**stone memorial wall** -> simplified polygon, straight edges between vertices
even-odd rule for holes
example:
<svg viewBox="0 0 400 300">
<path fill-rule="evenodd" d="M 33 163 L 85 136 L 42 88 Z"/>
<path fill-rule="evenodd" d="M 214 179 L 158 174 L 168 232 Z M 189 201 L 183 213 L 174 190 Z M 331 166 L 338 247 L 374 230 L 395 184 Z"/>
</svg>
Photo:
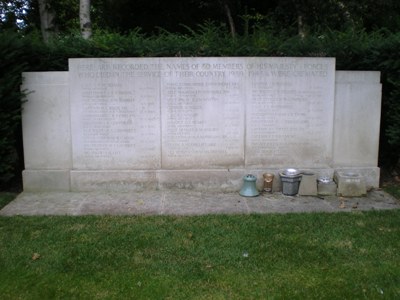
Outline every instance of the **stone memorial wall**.
<svg viewBox="0 0 400 300">
<path fill-rule="evenodd" d="M 335 71 L 335 60 L 330 58 L 253 58 L 224 57 L 220 58 L 103 58 L 69 59 L 69 72 L 40 72 L 24 73 L 23 89 L 31 91 L 23 111 L 23 127 L 25 162 L 23 177 L 25 190 L 89 191 L 96 190 L 138 190 L 146 188 L 185 188 L 233 191 L 240 189 L 243 174 L 251 173 L 257 175 L 261 185 L 261 173 L 276 172 L 288 167 L 312 170 L 318 174 L 332 176 L 335 170 L 356 170 L 366 176 L 368 187 L 377 187 L 379 183 L 379 169 L 377 165 L 380 119 L 381 84 L 378 72 Z M 280 188 L 277 180 L 275 190 Z"/>
</svg>

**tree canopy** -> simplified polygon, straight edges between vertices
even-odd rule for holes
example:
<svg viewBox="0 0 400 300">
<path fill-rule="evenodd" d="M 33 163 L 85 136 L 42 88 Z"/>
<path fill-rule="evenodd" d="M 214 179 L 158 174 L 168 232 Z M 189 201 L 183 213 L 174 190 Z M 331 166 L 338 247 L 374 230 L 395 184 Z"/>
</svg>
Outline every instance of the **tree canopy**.
<svg viewBox="0 0 400 300">
<path fill-rule="evenodd" d="M 259 26 L 266 27 L 276 32 L 286 32 L 292 34 L 313 32 L 327 30 L 343 30 L 351 28 L 363 29 L 370 31 L 381 28 L 394 32 L 400 31 L 400 2 L 396 0 L 351 0 L 347 1 L 337 0 L 273 0 L 267 1 L 245 0 L 191 0 L 183 1 L 173 0 L 169 1 L 161 0 L 98 0 L 92 1 L 90 10 L 94 30 L 105 30 L 121 33 L 127 33 L 137 28 L 141 29 L 145 34 L 152 34 L 164 30 L 172 32 L 185 32 L 186 28 L 193 28 L 206 22 L 214 22 L 218 24 L 226 24 L 227 30 L 234 30 L 241 34 L 246 34 Z M 55 12 L 54 24 L 60 33 L 68 33 L 79 30 L 79 0 L 17 0 L 9 1 L 0 0 L 0 28 L 13 28 L 28 31 L 41 28 L 39 2 L 43 3 Z"/>
</svg>

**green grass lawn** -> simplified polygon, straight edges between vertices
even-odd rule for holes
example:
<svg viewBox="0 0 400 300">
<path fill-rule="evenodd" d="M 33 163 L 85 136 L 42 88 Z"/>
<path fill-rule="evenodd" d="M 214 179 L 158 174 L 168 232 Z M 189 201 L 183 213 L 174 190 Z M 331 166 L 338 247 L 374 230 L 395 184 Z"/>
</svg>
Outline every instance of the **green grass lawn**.
<svg viewBox="0 0 400 300">
<path fill-rule="evenodd" d="M 141 299 L 400 299 L 400 210 L 382 211 L 328 214 L 324 213 L 276 215 L 174 217 L 147 216 L 117 217 L 0 217 L 0 299 L 124 299 L 128 298 Z"/>
</svg>

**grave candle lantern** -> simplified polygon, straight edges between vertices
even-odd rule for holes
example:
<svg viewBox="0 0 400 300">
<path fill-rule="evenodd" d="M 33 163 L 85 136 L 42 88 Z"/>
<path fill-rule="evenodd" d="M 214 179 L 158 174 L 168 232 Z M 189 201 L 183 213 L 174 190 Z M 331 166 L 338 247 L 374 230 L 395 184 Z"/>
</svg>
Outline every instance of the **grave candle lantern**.
<svg viewBox="0 0 400 300">
<path fill-rule="evenodd" d="M 263 174 L 264 182 L 264 191 L 267 192 L 272 192 L 272 188 L 273 184 L 274 174 L 269 173 L 265 173 Z"/>
</svg>

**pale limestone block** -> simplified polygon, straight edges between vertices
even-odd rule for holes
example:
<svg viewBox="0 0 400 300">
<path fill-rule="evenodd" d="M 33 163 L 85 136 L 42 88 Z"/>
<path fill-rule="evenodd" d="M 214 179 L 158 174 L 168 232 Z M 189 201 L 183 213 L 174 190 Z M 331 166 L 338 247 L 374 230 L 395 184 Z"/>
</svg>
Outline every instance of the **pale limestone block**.
<svg viewBox="0 0 400 300">
<path fill-rule="evenodd" d="M 248 68 L 246 106 L 246 167 L 276 167 L 281 168 L 289 165 L 298 167 L 313 168 L 329 167 L 332 160 L 332 146 L 333 124 L 335 68 L 335 58 L 263 58 L 248 58 Z"/>
<path fill-rule="evenodd" d="M 246 174 L 244 170 L 217 170 L 162 170 L 158 171 L 159 189 L 187 189 L 211 191 L 217 191 L 226 192 L 239 191 L 243 183 L 242 178 Z"/>
<path fill-rule="evenodd" d="M 358 167 L 350 168 L 352 167 L 349 167 L 345 168 L 335 168 L 336 172 L 354 173 L 359 174 L 364 178 L 367 190 L 369 190 L 375 188 L 379 188 L 380 176 L 380 168 L 376 167 Z"/>
<path fill-rule="evenodd" d="M 338 168 L 349 167 L 376 167 L 378 162 L 379 142 L 381 107 L 381 85 L 379 81 L 380 72 L 350 71 L 337 71 L 337 76 L 340 80 L 336 84 L 335 110 L 333 154 L 334 152 L 334 167 Z"/>
<path fill-rule="evenodd" d="M 23 105 L 22 116 L 22 127 L 23 135 L 25 167 L 27 170 L 34 169 L 46 170 L 47 169 L 67 169 L 72 166 L 71 153 L 70 112 L 68 83 L 68 72 L 29 72 L 23 74 L 23 83 L 21 90 L 28 93 L 27 100 Z"/>
<path fill-rule="evenodd" d="M 22 172 L 23 182 L 23 187 L 24 191 L 38 192 L 55 191 L 62 191 L 66 192 L 70 191 L 70 175 L 69 170 L 25 170 Z"/>
<path fill-rule="evenodd" d="M 356 197 L 365 196 L 367 192 L 365 180 L 363 176 L 357 173 L 349 172 L 348 171 L 344 172 L 336 171 L 334 177 L 338 187 L 337 190 L 337 195 L 345 197 Z"/>
<path fill-rule="evenodd" d="M 335 80 L 336 83 L 350 83 L 348 82 L 357 83 L 366 83 L 379 84 L 380 82 L 380 72 L 378 71 L 336 71 L 336 75 Z"/>
<path fill-rule="evenodd" d="M 320 182 L 319 181 L 317 186 L 318 194 L 318 195 L 325 196 L 333 196 L 337 194 L 337 186 L 335 182 L 333 181 L 326 183 Z"/>
<path fill-rule="evenodd" d="M 71 190 L 75 192 L 107 191 L 138 191 L 156 189 L 157 187 L 157 175 L 155 171 L 142 171 L 120 170 L 116 171 L 108 170 L 93 170 L 91 171 L 71 170 Z"/>
<path fill-rule="evenodd" d="M 164 71 L 161 82 L 162 142 L 162 169 L 224 169 L 244 166 L 244 153 L 245 111 L 244 107 L 246 79 L 246 58 L 195 58 L 166 58 L 161 60 L 161 67 Z"/>
<path fill-rule="evenodd" d="M 111 170 L 115 169 L 128 170 L 157 169 L 161 167 L 161 160 L 160 103 L 160 76 L 159 59 L 153 58 L 86 58 L 84 59 L 70 59 L 69 62 L 72 132 L 73 165 L 74 169 L 85 170 Z"/>
<path fill-rule="evenodd" d="M 240 191 L 243 175 L 252 174 L 257 177 L 257 189 L 263 189 L 263 172 L 275 173 L 273 192 L 282 190 L 279 174 L 284 168 L 312 169 L 318 177 L 333 175 L 333 170 L 353 170 L 362 175 L 368 188 L 379 186 L 379 170 L 376 166 L 379 134 L 380 94 L 379 72 L 334 72 L 334 58 L 221 58 L 134 58 L 70 59 L 70 72 L 24 73 L 25 82 L 23 87 L 34 91 L 28 98 L 23 114 L 24 148 L 27 172 L 24 187 L 42 189 L 42 182 L 49 182 L 48 173 L 39 173 L 35 182 L 31 169 L 60 171 L 64 178 L 50 188 L 69 189 L 69 173 L 64 170 L 71 170 L 72 189 L 77 191 L 110 190 L 134 190 L 164 188 L 190 188 L 198 190 Z M 336 97 L 333 96 L 336 76 Z"/>
<path fill-rule="evenodd" d="M 302 174 L 302 178 L 300 183 L 298 195 L 308 196 L 316 196 L 317 194 L 317 178 L 316 174 Z"/>
</svg>

